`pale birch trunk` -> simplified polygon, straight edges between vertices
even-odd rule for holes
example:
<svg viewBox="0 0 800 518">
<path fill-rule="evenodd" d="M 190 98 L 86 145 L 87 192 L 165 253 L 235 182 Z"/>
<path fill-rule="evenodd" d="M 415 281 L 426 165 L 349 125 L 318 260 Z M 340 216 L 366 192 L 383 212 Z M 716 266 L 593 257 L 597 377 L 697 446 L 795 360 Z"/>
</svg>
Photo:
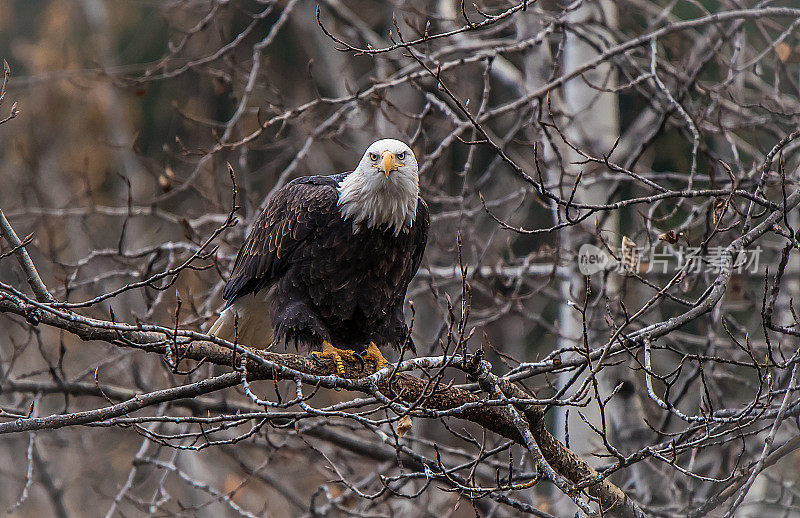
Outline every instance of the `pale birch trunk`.
<svg viewBox="0 0 800 518">
<path fill-rule="evenodd" d="M 618 95 L 612 91 L 616 85 L 615 73 L 610 65 L 604 64 L 566 83 L 563 90 L 565 134 L 572 144 L 595 156 L 608 155 L 620 133 Z M 643 418 L 643 410 L 635 390 L 622 390 L 605 405 L 605 424 L 593 390 L 591 404 L 584 408 L 556 407 L 555 428 L 561 439 L 567 441 L 574 452 L 591 463 L 600 464 L 601 458 L 593 454 L 606 453 L 602 438 L 585 423 L 584 418 L 599 430 L 607 430 L 607 436 L 614 446 L 628 453 L 633 452 L 648 434 Z M 570 304 L 570 300 L 579 306 L 583 305 L 586 289 L 586 278 L 578 269 L 574 258 L 567 266 L 571 274 L 560 286 L 562 301 L 559 311 L 559 326 L 562 333 L 558 347 L 584 346 L 582 316 Z M 591 236 L 599 230 L 604 241 L 615 251 L 621 242 L 618 213 L 605 218 L 598 230 L 596 218 L 591 218 L 582 225 L 565 228 L 561 233 L 560 248 L 576 254 L 582 244 L 597 241 Z M 563 58 L 563 71 L 567 73 L 597 57 L 598 50 L 570 32 L 566 37 Z M 616 26 L 617 10 L 614 2 L 603 1 L 596 3 L 585 3 L 569 15 L 569 22 L 586 23 L 594 19 L 603 19 L 608 30 Z M 601 347 L 612 333 L 604 322 L 605 302 L 600 299 L 596 305 L 587 305 L 586 320 L 588 346 L 593 349 Z M 620 382 L 637 386 L 627 363 L 605 368 L 598 375 L 600 399 L 606 399 Z M 583 158 L 572 149 L 565 146 L 562 152 L 565 162 L 564 166 L 572 183 L 583 167 L 583 180 L 603 171 L 592 164 L 573 165 Z M 579 185 L 575 197 L 576 202 L 595 204 L 607 203 L 611 182 L 598 182 L 587 188 Z M 643 473 L 652 474 L 649 467 L 638 463 L 632 481 L 638 495 L 653 494 L 645 488 L 648 484 Z M 607 279 L 604 293 L 613 301 L 619 297 L 622 278 L 613 272 Z M 602 276 L 599 272 L 594 280 L 595 290 Z M 559 383 L 567 383 L 570 377 L 564 374 Z M 579 386 L 585 379 L 581 378 L 574 386 Z M 593 84 L 606 91 L 598 90 Z"/>
</svg>

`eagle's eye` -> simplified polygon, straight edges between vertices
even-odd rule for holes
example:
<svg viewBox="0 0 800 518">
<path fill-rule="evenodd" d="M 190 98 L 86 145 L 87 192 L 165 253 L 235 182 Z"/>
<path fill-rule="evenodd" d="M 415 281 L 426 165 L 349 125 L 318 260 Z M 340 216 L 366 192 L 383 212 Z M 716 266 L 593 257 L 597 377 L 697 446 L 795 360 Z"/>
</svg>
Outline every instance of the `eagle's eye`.
<svg viewBox="0 0 800 518">
<path fill-rule="evenodd" d="M 396 158 L 399 160 L 403 160 L 404 159 L 406 154 L 405 151 L 403 151 L 396 154 Z"/>
<path fill-rule="evenodd" d="M 370 152 L 369 157 L 373 162 L 378 160 L 379 156 L 377 153 L 371 153 Z"/>
</svg>

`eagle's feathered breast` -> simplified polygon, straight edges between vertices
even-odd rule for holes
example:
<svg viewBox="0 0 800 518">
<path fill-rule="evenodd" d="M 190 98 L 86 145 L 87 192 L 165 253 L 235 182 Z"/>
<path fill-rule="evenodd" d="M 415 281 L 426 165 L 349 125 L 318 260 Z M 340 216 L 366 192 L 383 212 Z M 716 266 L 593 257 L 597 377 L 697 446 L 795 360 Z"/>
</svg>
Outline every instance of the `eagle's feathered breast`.
<svg viewBox="0 0 800 518">
<path fill-rule="evenodd" d="M 232 275 L 223 295 L 229 302 L 266 288 L 271 289 L 270 311 L 277 341 L 298 341 L 315 345 L 325 339 L 336 346 L 363 351 L 370 343 L 399 345 L 406 338 L 407 330 L 402 309 L 407 287 L 419 266 L 425 246 L 429 220 L 426 203 L 419 198 L 412 223 L 399 231 L 387 225 L 372 227 L 343 218 L 337 187 L 346 175 L 301 177 L 278 191 L 258 219 L 237 257 Z"/>
</svg>

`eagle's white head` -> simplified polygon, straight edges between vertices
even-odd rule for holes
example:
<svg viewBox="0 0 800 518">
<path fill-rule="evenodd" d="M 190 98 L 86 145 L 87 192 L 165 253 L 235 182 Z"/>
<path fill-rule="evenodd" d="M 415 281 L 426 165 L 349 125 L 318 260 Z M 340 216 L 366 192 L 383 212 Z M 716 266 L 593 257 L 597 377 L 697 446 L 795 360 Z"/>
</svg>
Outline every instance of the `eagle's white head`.
<svg viewBox="0 0 800 518">
<path fill-rule="evenodd" d="M 395 236 L 413 225 L 416 214 L 419 191 L 418 172 L 418 165 L 413 152 L 407 144 L 395 139 L 382 139 L 371 144 L 367 149 L 357 167 L 338 186 L 340 211 L 344 219 L 352 218 L 354 233 L 363 225 L 371 228 L 387 224 L 393 228 Z"/>
</svg>

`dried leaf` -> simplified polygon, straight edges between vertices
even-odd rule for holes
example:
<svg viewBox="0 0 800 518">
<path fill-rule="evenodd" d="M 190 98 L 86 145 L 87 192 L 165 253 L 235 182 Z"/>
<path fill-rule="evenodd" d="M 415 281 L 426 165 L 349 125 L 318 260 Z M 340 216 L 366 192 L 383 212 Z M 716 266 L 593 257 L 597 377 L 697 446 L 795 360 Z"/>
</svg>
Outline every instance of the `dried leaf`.
<svg viewBox="0 0 800 518">
<path fill-rule="evenodd" d="M 786 63 L 791 55 L 792 53 L 792 48 L 787 44 L 782 42 L 775 45 L 775 50 L 777 54 L 780 61 Z"/>
<path fill-rule="evenodd" d="M 716 198 L 713 204 L 713 224 L 716 225 L 722 218 L 727 210 L 728 202 L 726 198 Z"/>
<path fill-rule="evenodd" d="M 212 82 L 213 87 L 215 95 L 220 95 L 230 90 L 230 83 L 231 82 L 219 77 L 213 77 Z"/>
<path fill-rule="evenodd" d="M 664 241 L 670 244 L 675 244 L 678 240 L 682 233 L 677 233 L 673 230 L 668 231 L 668 232 L 660 234 L 658 237 L 659 240 Z"/>
<path fill-rule="evenodd" d="M 604 318 L 607 325 L 610 329 L 615 329 L 616 325 L 613 319 L 608 315 L 604 315 Z"/>
<path fill-rule="evenodd" d="M 232 494 L 242 487 L 242 482 L 240 477 L 230 474 L 225 477 L 223 485 L 223 491 L 228 494 Z"/>
<path fill-rule="evenodd" d="M 687 275 L 685 270 L 680 273 L 679 278 L 677 282 L 680 288 L 682 294 L 687 295 L 690 291 L 692 286 L 690 280 L 689 276 Z"/>
<path fill-rule="evenodd" d="M 345 489 L 345 486 L 338 484 L 327 484 L 325 487 L 327 491 L 331 496 L 333 498 L 337 498 L 343 494 Z"/>
<path fill-rule="evenodd" d="M 166 192 L 170 191 L 172 187 L 172 183 L 169 177 L 163 174 L 158 176 L 158 182 L 159 188 L 163 191 L 161 192 Z"/>
<path fill-rule="evenodd" d="M 622 261 L 625 266 L 625 268 L 631 271 L 636 271 L 639 261 L 638 252 L 638 248 L 635 242 L 626 236 L 622 236 L 621 251 Z"/>
<path fill-rule="evenodd" d="M 163 173 L 158 177 L 158 183 L 163 192 L 167 192 L 172 189 L 173 181 L 175 178 L 175 174 L 173 170 L 170 166 L 166 166 Z"/>
<path fill-rule="evenodd" d="M 402 438 L 412 427 L 412 419 L 410 415 L 405 415 L 399 420 L 397 427 L 398 436 Z"/>
</svg>

